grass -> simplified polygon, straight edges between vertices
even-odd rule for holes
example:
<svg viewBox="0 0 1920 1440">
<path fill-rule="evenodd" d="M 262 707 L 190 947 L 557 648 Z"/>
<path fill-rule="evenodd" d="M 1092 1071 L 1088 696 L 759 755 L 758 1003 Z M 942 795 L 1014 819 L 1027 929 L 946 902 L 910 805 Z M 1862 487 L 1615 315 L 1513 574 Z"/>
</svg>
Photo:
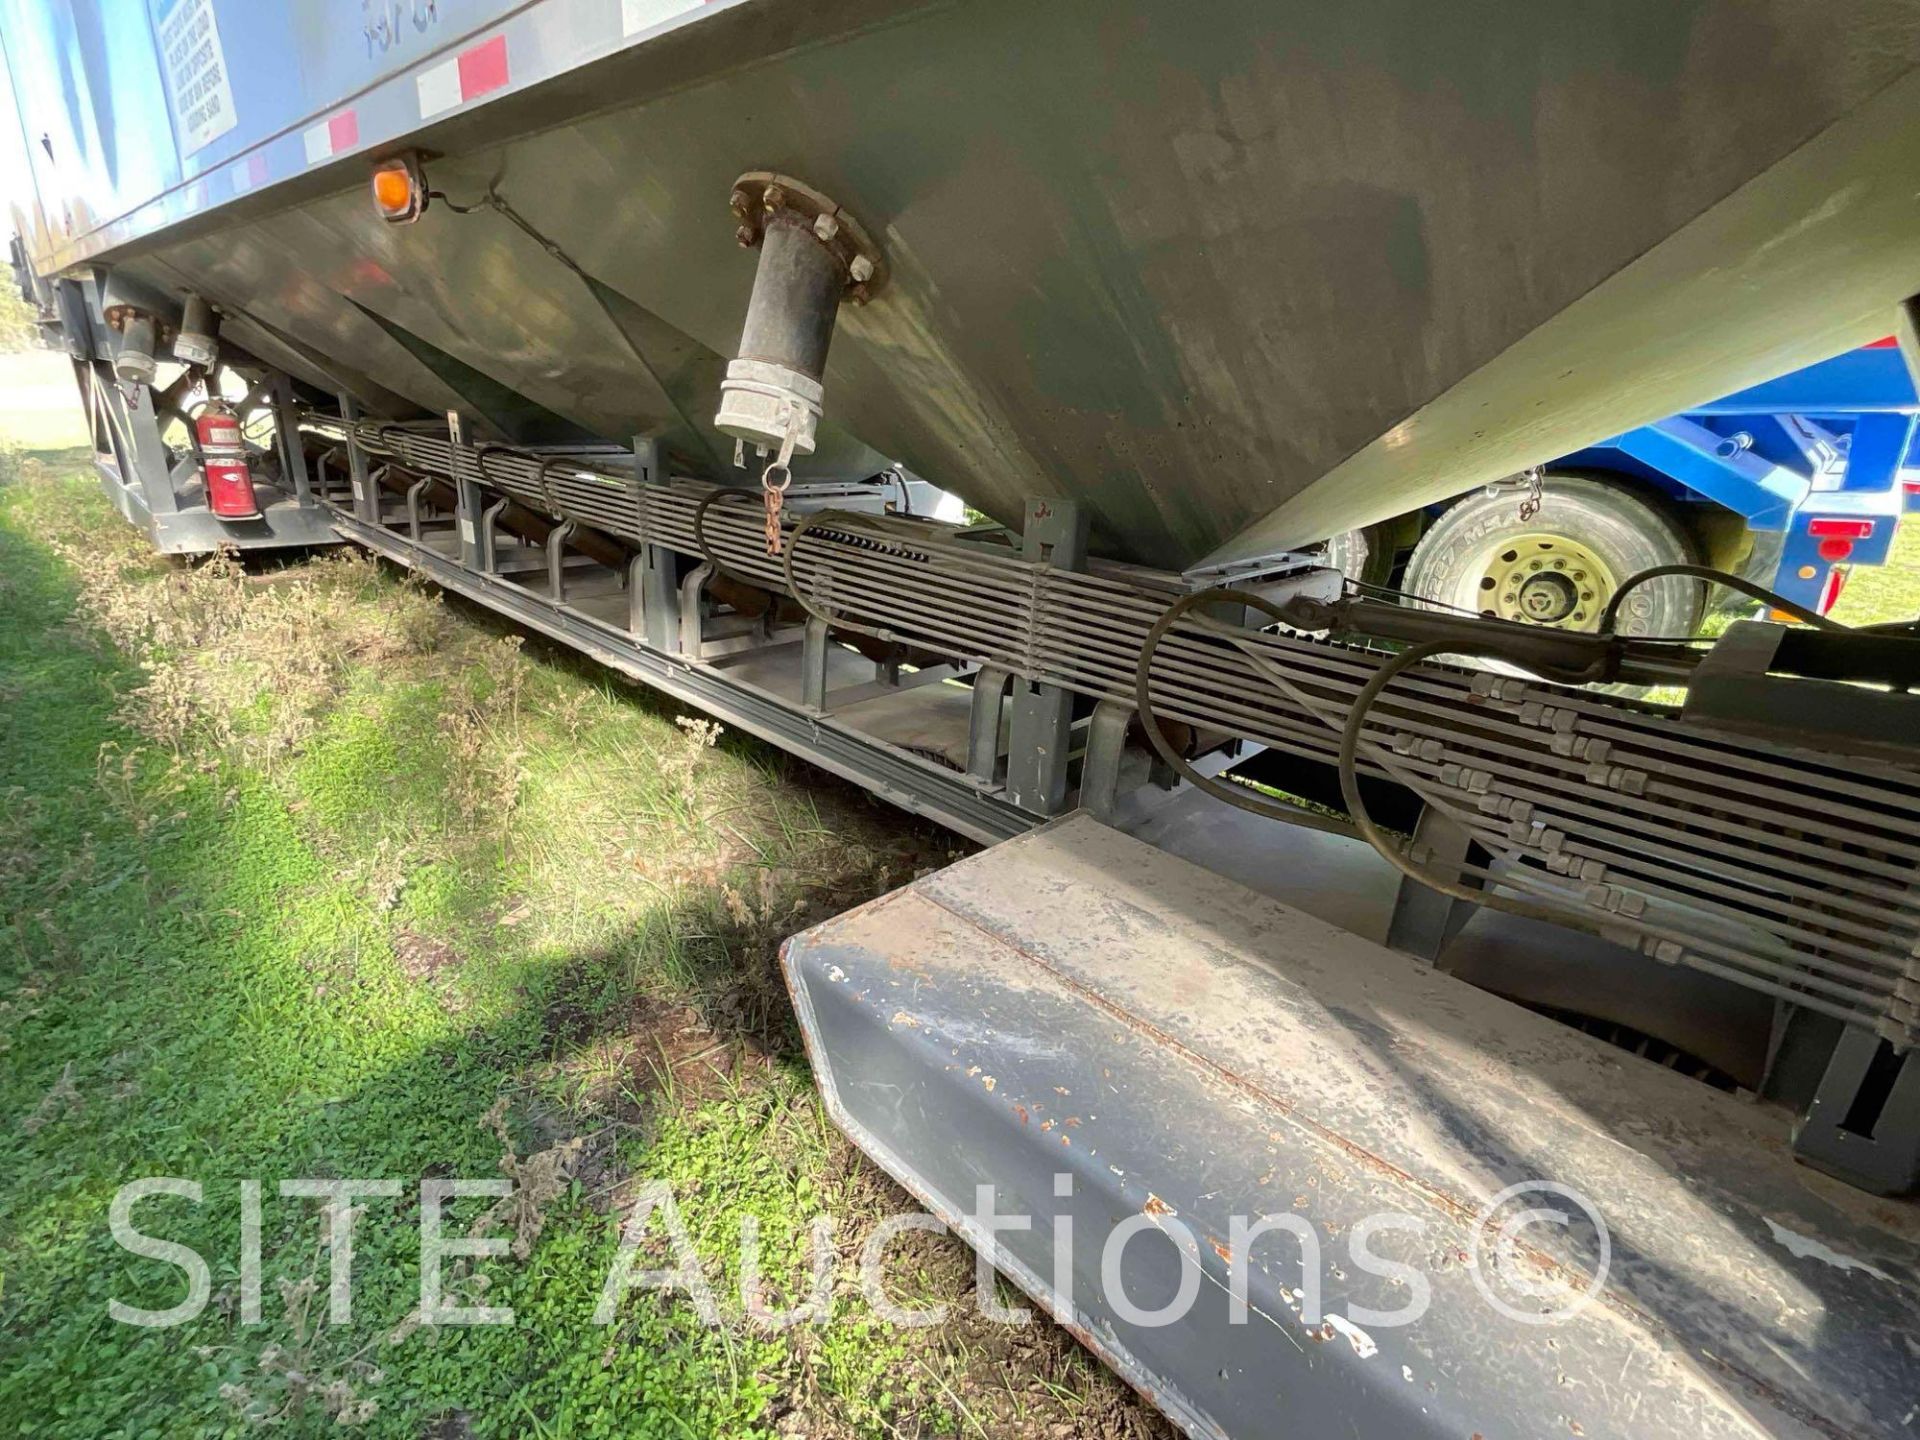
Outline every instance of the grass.
<svg viewBox="0 0 1920 1440">
<path fill-rule="evenodd" d="M 253 571 L 222 560 L 190 567 L 153 558 L 76 470 L 26 461 L 0 483 L 0 1408 L 19 1436 L 322 1435 L 348 1427 L 371 1436 L 1145 1436 L 1165 1428 L 1057 1329 L 995 1330 L 960 1303 L 943 1327 L 895 1331 L 872 1316 L 850 1276 L 862 1239 L 883 1214 L 915 1208 L 831 1129 L 817 1104 L 774 964 L 781 936 L 949 859 L 950 842 L 761 745 L 725 733 L 349 552 Z M 631 1294 L 610 1328 L 591 1323 L 628 1201 L 645 1179 L 670 1181 L 723 1317 L 710 1328 L 683 1297 Z M 499 1236 L 511 1253 L 450 1271 L 455 1299 L 514 1308 L 511 1328 L 418 1325 L 420 1178 L 505 1176 L 519 1182 L 513 1200 L 455 1202 L 448 1232 Z M 146 1330 L 110 1320 L 108 1301 L 162 1308 L 182 1298 L 180 1271 L 119 1249 L 108 1234 L 108 1202 L 126 1180 L 158 1174 L 201 1180 L 204 1198 L 145 1200 L 138 1223 L 209 1258 L 212 1301 L 191 1324 Z M 817 1211 L 837 1220 L 832 1325 L 773 1330 L 742 1311 L 732 1236 L 756 1216 L 773 1305 L 807 1289 L 806 1223 Z M 359 1202 L 352 1323 L 331 1325 L 317 1205 L 274 1192 L 292 1176 L 394 1177 L 405 1193 Z M 972 1258 L 957 1241 L 922 1235 L 896 1252 L 897 1299 L 965 1299 Z M 240 1179 L 265 1180 L 261 1322 L 246 1324 L 238 1282 Z"/>
<path fill-rule="evenodd" d="M 24 451 L 59 452 L 81 449 L 89 442 L 72 366 L 64 354 L 40 348 L 9 353 L 0 349 L 0 434 Z"/>
<path fill-rule="evenodd" d="M 1852 626 L 1920 617 L 1920 516 L 1908 517 L 1897 534 L 1885 566 L 1854 569 L 1832 611 L 1833 619 Z"/>
</svg>

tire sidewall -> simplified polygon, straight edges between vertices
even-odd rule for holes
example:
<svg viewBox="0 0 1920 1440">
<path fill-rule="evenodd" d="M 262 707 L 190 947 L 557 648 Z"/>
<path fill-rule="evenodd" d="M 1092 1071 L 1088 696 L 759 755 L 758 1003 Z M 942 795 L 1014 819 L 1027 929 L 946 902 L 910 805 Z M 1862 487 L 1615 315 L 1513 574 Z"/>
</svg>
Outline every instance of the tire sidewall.
<svg viewBox="0 0 1920 1440">
<path fill-rule="evenodd" d="M 1610 568 L 1617 584 L 1639 571 L 1661 565 L 1696 562 L 1697 549 L 1683 527 L 1663 505 L 1616 484 L 1580 476 L 1548 475 L 1543 479 L 1541 511 L 1527 521 L 1518 518 L 1523 492 L 1504 486 L 1491 495 L 1480 490 L 1456 502 L 1427 530 L 1409 560 L 1404 589 L 1421 597 L 1459 605 L 1461 584 L 1469 573 L 1478 577 L 1503 541 L 1525 534 L 1545 532 L 1564 535 L 1591 549 Z M 1664 577 L 1635 588 L 1623 602 L 1616 621 L 1617 633 L 1635 636 L 1690 636 L 1698 629 L 1703 613 L 1701 586 L 1683 577 Z"/>
</svg>

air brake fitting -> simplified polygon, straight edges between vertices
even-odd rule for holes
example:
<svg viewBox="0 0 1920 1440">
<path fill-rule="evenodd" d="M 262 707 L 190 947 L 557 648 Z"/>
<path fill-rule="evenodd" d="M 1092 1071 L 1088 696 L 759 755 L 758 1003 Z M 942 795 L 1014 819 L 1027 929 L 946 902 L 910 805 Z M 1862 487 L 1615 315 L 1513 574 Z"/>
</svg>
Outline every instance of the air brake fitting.
<svg viewBox="0 0 1920 1440">
<path fill-rule="evenodd" d="M 883 283 L 886 271 L 880 251 L 860 224 L 827 197 L 797 180 L 770 172 L 749 172 L 735 181 L 731 201 L 740 245 L 761 251 L 738 353 L 729 365 L 715 422 L 717 429 L 758 450 L 773 453 L 782 472 L 793 454 L 812 454 L 822 411 L 824 369 L 841 299 L 863 304 Z"/>
</svg>

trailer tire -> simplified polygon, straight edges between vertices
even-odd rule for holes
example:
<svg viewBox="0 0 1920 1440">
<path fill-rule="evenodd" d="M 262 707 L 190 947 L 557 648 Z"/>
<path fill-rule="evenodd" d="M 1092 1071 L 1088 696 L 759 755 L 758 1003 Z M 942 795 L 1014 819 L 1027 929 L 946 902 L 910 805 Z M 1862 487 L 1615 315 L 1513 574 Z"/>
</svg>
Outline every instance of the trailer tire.
<svg viewBox="0 0 1920 1440">
<path fill-rule="evenodd" d="M 1423 598 L 1508 619 L 1572 629 L 1593 630 L 1613 591 L 1630 575 L 1655 566 L 1698 562 L 1698 547 L 1682 523 L 1658 500 L 1610 478 L 1553 473 L 1543 478 L 1540 511 L 1524 521 L 1519 512 L 1527 489 L 1508 481 L 1462 498 L 1438 518 L 1416 546 L 1407 566 L 1404 589 Z M 1618 615 L 1618 632 L 1638 636 L 1692 636 L 1702 621 L 1705 599 L 1702 585 L 1683 577 L 1666 577 L 1634 588 Z"/>
<path fill-rule="evenodd" d="M 1387 525 L 1370 525 L 1337 533 L 1325 543 L 1326 564 L 1340 572 L 1346 580 L 1368 586 L 1380 587 L 1387 585 L 1395 557 L 1392 532 Z"/>
</svg>

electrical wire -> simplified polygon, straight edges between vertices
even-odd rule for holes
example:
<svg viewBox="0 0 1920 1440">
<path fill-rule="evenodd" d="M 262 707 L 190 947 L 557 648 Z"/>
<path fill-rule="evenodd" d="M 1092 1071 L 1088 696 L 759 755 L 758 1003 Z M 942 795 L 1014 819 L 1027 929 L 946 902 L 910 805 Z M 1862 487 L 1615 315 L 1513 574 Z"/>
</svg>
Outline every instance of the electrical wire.
<svg viewBox="0 0 1920 1440">
<path fill-rule="evenodd" d="M 1813 627 L 1829 631 L 1844 632 L 1851 628 L 1822 615 L 1742 577 L 1709 567 L 1689 564 L 1672 564 L 1653 567 L 1637 572 L 1620 585 L 1608 602 L 1599 619 L 1598 632 L 1603 635 L 1614 635 L 1617 614 L 1626 595 L 1644 583 L 1667 576 L 1681 576 L 1723 585 L 1764 603 Z"/>
<path fill-rule="evenodd" d="M 866 625 L 839 617 L 813 603 L 799 586 L 795 570 L 795 556 L 801 539 L 816 526 L 827 521 L 847 522 L 871 518 L 836 509 L 823 509 L 803 516 L 787 536 L 781 548 L 781 568 L 787 591 L 809 616 L 832 629 L 864 634 L 891 644 L 911 644 L 906 639 L 882 627 Z"/>
<path fill-rule="evenodd" d="M 1393 587 L 1343 577 L 1342 582 L 1344 587 L 1367 598 L 1378 598 L 1398 602 L 1412 601 L 1415 608 L 1429 608 L 1449 611 L 1476 618 L 1485 618 L 1484 612 L 1479 611 Z"/>
<path fill-rule="evenodd" d="M 907 518 L 915 518 L 910 487 L 903 470 L 897 465 L 882 473 L 892 479 L 900 492 L 900 513 Z"/>
<path fill-rule="evenodd" d="M 1170 744 L 1160 727 L 1151 692 L 1152 665 L 1159 646 L 1169 632 L 1190 611 L 1203 604 L 1241 604 L 1257 610 L 1280 623 L 1285 623 L 1278 606 L 1253 592 L 1219 587 L 1179 597 L 1162 615 L 1147 633 L 1135 674 L 1135 708 L 1150 746 L 1175 773 L 1204 793 L 1245 812 L 1269 819 L 1318 823 L 1317 828 L 1343 829 L 1299 807 L 1282 804 L 1242 787 L 1226 784 L 1199 771 Z"/>
</svg>

